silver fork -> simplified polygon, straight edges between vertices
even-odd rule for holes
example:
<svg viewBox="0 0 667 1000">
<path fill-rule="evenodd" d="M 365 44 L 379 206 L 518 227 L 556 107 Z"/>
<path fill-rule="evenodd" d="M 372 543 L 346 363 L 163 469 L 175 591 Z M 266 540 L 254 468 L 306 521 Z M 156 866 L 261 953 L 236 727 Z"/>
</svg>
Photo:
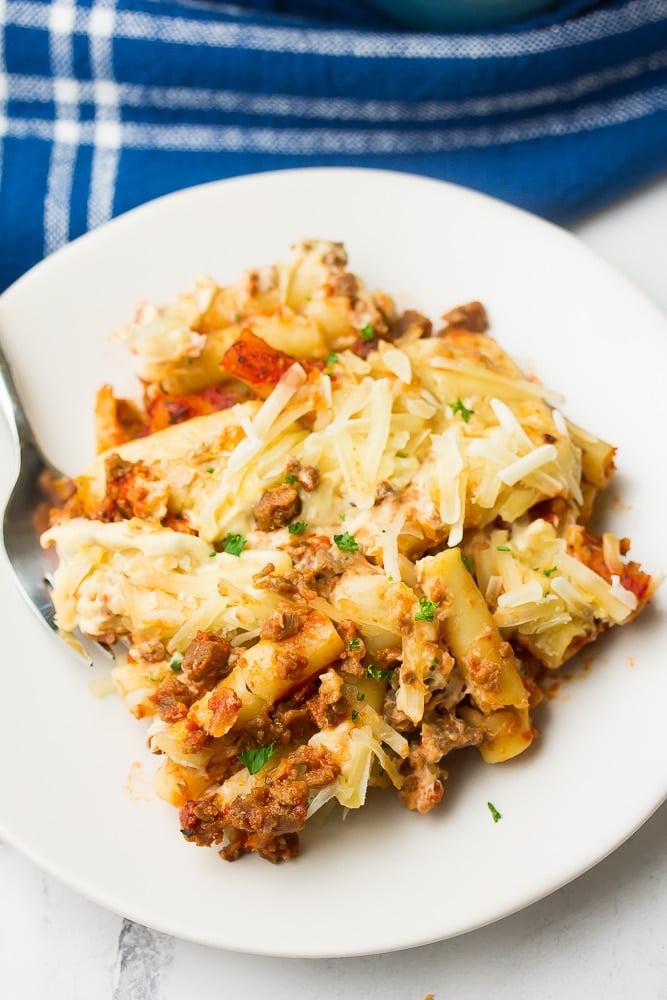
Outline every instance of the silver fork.
<svg viewBox="0 0 667 1000">
<path fill-rule="evenodd" d="M 46 525 L 40 523 L 54 504 L 52 493 L 48 493 L 48 485 L 65 481 L 69 478 L 45 457 L 38 444 L 17 390 L 9 364 L 0 346 L 0 407 L 11 430 L 19 453 L 19 471 L 12 491 L 7 502 L 3 519 L 3 544 L 20 590 L 42 622 L 88 664 L 93 664 L 92 657 L 77 639 L 60 631 L 55 621 L 55 613 L 50 594 L 57 559 L 52 549 L 45 550 L 40 546 L 39 535 Z M 94 644 L 113 656 L 111 648 L 99 643 Z"/>
</svg>

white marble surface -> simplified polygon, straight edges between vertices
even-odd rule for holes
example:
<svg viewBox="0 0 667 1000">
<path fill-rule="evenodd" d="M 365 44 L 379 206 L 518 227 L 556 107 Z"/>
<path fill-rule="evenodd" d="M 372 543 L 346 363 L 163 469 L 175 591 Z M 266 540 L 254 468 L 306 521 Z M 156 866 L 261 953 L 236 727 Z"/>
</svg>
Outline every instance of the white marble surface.
<svg viewBox="0 0 667 1000">
<path fill-rule="evenodd" d="M 0 843 L 0 997 L 8 1000 L 187 1000 L 195 996 L 282 1000 L 299 997 L 329 1000 L 422 1000 L 430 992 L 438 1000 L 476 1000 L 481 997 L 585 1000 L 667 1000 L 667 803 L 623 847 L 578 880 L 518 914 L 460 938 L 407 952 L 365 958 L 334 960 L 281 960 L 232 954 L 180 941 L 136 925 L 104 910 L 45 875 L 13 849 Z M 667 230 L 667 180 L 663 179 L 572 228 L 586 243 L 620 269 L 667 311 L 667 276 L 664 234 Z M 623 788 L 609 809 L 623 808 Z M 259 919 L 279 919 L 276 915 L 262 914 Z M 419 905 L 435 905 L 427 897 Z"/>
</svg>

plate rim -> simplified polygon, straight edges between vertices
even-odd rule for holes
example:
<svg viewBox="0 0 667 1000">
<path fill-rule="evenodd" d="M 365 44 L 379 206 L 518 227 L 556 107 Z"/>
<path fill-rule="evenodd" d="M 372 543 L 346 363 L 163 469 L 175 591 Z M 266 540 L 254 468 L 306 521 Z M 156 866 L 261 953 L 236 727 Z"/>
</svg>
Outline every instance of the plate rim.
<svg viewBox="0 0 667 1000">
<path fill-rule="evenodd" d="M 654 301 L 630 279 L 571 233 L 518 207 L 504 203 L 493 197 L 455 184 L 413 174 L 369 168 L 321 167 L 292 168 L 212 181 L 180 189 L 130 209 L 97 229 L 84 234 L 35 265 L 0 295 L 0 306 L 23 294 L 24 287 L 44 271 L 49 271 L 55 258 L 61 261 L 71 254 L 79 253 L 82 246 L 94 246 L 95 241 L 106 238 L 107 232 L 119 230 L 131 218 L 145 217 L 172 201 L 198 192 L 203 196 L 213 188 L 270 184 L 278 177 L 308 174 L 330 175 L 381 174 L 449 190 L 453 194 L 484 201 L 504 213 L 508 211 L 551 232 L 554 237 L 575 247 L 617 282 L 621 280 L 632 296 L 641 298 L 644 307 L 652 309 L 667 334 L 667 318 Z M 568 878 L 542 890 L 537 890 L 533 896 L 468 926 L 444 936 L 436 931 L 430 939 L 419 933 L 415 938 L 383 947 L 382 952 L 403 950 L 450 938 L 487 925 L 529 906 L 577 878 L 606 858 L 633 835 L 660 807 L 667 797 L 667 785 L 662 798 L 623 835 L 610 844 L 604 852 L 572 872 Z M 273 955 L 285 957 L 339 957 L 380 953 L 377 947 L 340 951 L 313 950 L 275 951 L 250 945 L 245 948 L 237 943 L 223 944 L 215 934 L 207 940 L 200 935 L 189 936 L 182 927 L 175 927 L 167 920 L 160 924 L 135 909 L 130 918 L 183 939 L 249 954 Z M 16 841 L 0 813 L 0 830 L 4 839 L 41 868 L 86 897 L 114 912 L 127 916 L 129 912 L 122 911 L 101 893 L 58 869 L 57 865 Z"/>
</svg>

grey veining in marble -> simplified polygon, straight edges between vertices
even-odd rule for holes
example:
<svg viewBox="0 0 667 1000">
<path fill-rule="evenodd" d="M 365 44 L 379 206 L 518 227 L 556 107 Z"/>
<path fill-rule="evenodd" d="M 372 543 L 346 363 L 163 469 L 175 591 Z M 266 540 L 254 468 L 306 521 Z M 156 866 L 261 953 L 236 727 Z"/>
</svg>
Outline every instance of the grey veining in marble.
<svg viewBox="0 0 667 1000">
<path fill-rule="evenodd" d="M 114 968 L 112 1000 L 159 1000 L 161 995 L 160 982 L 174 960 L 174 940 L 167 936 L 124 918 L 119 934 L 117 960 Z"/>
</svg>

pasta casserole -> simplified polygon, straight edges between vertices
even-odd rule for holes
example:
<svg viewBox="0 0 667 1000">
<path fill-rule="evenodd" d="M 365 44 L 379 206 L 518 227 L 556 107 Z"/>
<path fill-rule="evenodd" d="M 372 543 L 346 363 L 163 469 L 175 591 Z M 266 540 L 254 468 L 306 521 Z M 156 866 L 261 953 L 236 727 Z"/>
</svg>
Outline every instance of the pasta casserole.
<svg viewBox="0 0 667 1000">
<path fill-rule="evenodd" d="M 393 787 L 404 806 L 425 814 L 442 799 L 451 751 L 473 746 L 491 764 L 525 752 L 537 734 L 530 714 L 541 698 L 540 681 L 602 632 L 633 620 L 651 598 L 657 582 L 628 557 L 629 540 L 589 529 L 596 494 L 607 487 L 614 472 L 614 447 L 565 418 L 560 395 L 524 373 L 489 335 L 486 309 L 475 301 L 446 312 L 441 330 L 415 310 L 400 312 L 388 294 L 371 292 L 351 270 L 342 244 L 312 240 L 296 244 L 287 262 L 251 271 L 225 288 L 206 278 L 166 306 L 140 305 L 132 322 L 114 335 L 137 359 L 143 391 L 141 403 L 116 397 L 111 386 L 101 387 L 96 402 L 97 457 L 74 482 L 71 498 L 55 512 L 42 544 L 56 546 L 59 562 L 53 595 L 59 628 L 125 646 L 112 671 L 115 687 L 134 716 L 149 719 L 148 746 L 163 759 L 156 777 L 158 794 L 179 809 L 181 833 L 192 844 L 217 845 L 227 861 L 253 851 L 272 861 L 294 857 L 305 822 L 328 803 L 354 810 L 365 803 L 369 786 Z"/>
</svg>

